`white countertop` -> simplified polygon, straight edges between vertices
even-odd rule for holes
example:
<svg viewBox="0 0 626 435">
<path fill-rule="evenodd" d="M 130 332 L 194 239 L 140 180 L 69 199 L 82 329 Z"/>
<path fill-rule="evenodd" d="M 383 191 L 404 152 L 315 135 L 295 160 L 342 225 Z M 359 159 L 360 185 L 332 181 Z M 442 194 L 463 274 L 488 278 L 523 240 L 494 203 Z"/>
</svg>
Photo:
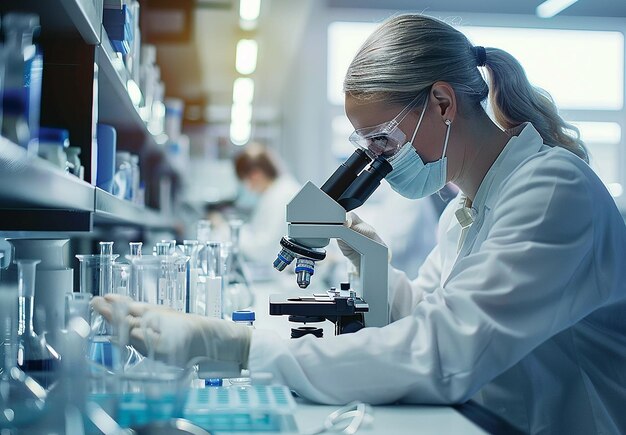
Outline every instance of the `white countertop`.
<svg viewBox="0 0 626 435">
<path fill-rule="evenodd" d="M 390 406 L 373 406 L 373 413 L 374 418 L 372 424 L 359 430 L 359 434 L 439 434 L 443 433 L 466 434 L 482 434 L 487 433 L 462 415 L 452 407 L 441 406 L 392 405 Z M 317 288 L 304 290 L 299 289 L 295 281 L 295 276 L 285 271 L 273 281 L 254 284 L 255 302 L 253 308 L 256 314 L 255 328 L 273 329 L 286 338 L 290 337 L 290 327 L 299 325 L 290 323 L 285 316 L 269 316 L 269 295 L 282 293 L 299 294 L 308 294 L 322 290 Z M 327 415 L 336 410 L 337 406 L 316 405 L 299 399 L 297 411 L 294 416 L 300 433 L 310 432 L 322 425 Z M 324 336 L 330 336 L 334 334 L 334 325 L 327 321 L 322 326 L 324 330 Z"/>
</svg>

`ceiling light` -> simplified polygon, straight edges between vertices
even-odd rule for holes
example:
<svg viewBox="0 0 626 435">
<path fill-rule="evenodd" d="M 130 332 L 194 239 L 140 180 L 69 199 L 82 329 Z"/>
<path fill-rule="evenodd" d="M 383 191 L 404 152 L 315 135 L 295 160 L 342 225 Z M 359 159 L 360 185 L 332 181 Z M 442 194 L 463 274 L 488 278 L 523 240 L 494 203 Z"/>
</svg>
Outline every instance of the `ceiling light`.
<svg viewBox="0 0 626 435">
<path fill-rule="evenodd" d="M 255 71 L 257 62 L 258 45 L 255 40 L 243 39 L 237 43 L 236 56 L 236 70 L 241 74 L 245 75 L 253 73 Z"/>
<path fill-rule="evenodd" d="M 238 123 L 232 122 L 230 126 L 230 139 L 233 144 L 240 146 L 244 145 L 250 140 L 251 134 L 251 122 L 243 123 Z"/>
<path fill-rule="evenodd" d="M 240 18 L 242 23 L 242 27 L 247 30 L 250 30 L 249 26 L 255 27 L 260 13 L 261 0 L 240 0 Z"/>
<path fill-rule="evenodd" d="M 556 15 L 565 9 L 577 2 L 579 0 L 547 0 L 537 6 L 536 11 L 536 15 L 541 18 L 550 18 Z"/>
<path fill-rule="evenodd" d="M 252 116 L 252 106 L 249 104 L 240 104 L 234 103 L 231 108 L 231 123 L 247 123 L 251 122 Z"/>
<path fill-rule="evenodd" d="M 233 103 L 238 104 L 251 104 L 253 100 L 254 94 L 254 80 L 251 78 L 245 78 L 241 77 L 236 79 L 233 86 Z"/>
</svg>

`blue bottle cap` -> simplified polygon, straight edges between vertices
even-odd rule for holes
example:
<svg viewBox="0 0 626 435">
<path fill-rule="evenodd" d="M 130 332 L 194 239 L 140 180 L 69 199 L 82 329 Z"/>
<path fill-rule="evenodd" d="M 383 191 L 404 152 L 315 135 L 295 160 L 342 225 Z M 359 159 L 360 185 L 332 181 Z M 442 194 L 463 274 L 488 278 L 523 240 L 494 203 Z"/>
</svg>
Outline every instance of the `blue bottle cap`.
<svg viewBox="0 0 626 435">
<path fill-rule="evenodd" d="M 235 321 L 255 321 L 255 313 L 254 311 L 244 310 L 239 310 L 237 311 L 233 311 L 232 316 L 232 320 Z"/>
<path fill-rule="evenodd" d="M 67 148 L 69 145 L 69 134 L 68 130 L 56 128 L 48 127 L 39 127 L 39 138 L 40 142 L 46 142 L 51 143 Z"/>
<path fill-rule="evenodd" d="M 205 379 L 205 386 L 214 387 L 219 387 L 223 386 L 223 380 L 219 378 L 207 378 L 209 379 Z"/>
</svg>

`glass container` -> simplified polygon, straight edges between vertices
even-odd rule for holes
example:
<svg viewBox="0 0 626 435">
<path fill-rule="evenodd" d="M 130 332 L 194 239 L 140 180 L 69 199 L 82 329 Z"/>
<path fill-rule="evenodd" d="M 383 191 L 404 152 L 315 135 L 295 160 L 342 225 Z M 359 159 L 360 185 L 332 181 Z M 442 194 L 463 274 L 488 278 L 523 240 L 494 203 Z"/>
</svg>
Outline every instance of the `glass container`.
<svg viewBox="0 0 626 435">
<path fill-rule="evenodd" d="M 237 219 L 229 221 L 231 240 L 230 255 L 226 263 L 226 269 L 225 274 L 226 278 L 225 291 L 225 315 L 230 316 L 233 311 L 243 309 L 251 306 L 254 301 L 249 276 L 248 270 L 240 251 L 240 231 L 244 221 Z"/>
<path fill-rule="evenodd" d="M 43 415 L 47 396 L 45 389 L 36 381 L 17 367 L 18 339 L 18 287 L 5 285 L 0 287 L 0 342 L 2 342 L 0 358 L 1 369 L 0 374 L 0 428 L 16 428 L 32 423 Z"/>
<path fill-rule="evenodd" d="M 35 334 L 33 320 L 36 267 L 40 260 L 23 260 L 17 260 L 18 273 L 19 313 L 18 340 L 19 339 L 17 364 L 26 373 L 32 376 L 45 388 L 51 386 L 55 378 L 55 372 L 59 367 L 60 355 L 47 342 L 44 334 Z"/>
</svg>

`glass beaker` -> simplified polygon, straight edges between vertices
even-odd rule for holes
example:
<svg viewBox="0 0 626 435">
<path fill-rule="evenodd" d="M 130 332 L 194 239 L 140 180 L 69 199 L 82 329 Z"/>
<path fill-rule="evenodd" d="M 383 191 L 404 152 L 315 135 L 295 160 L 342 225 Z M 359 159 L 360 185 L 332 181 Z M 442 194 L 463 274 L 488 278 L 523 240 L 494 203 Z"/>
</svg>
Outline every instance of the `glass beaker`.
<svg viewBox="0 0 626 435">
<path fill-rule="evenodd" d="M 248 270 L 240 251 L 240 233 L 243 221 L 239 219 L 234 219 L 229 221 L 231 237 L 230 255 L 226 262 L 226 271 L 225 300 L 229 301 L 227 310 L 225 310 L 225 314 L 230 316 L 233 311 L 250 307 L 254 303 Z"/>
<path fill-rule="evenodd" d="M 55 381 L 55 372 L 59 367 L 60 355 L 47 342 L 44 334 L 35 334 L 33 320 L 36 266 L 41 260 L 28 260 L 22 259 L 16 261 L 18 270 L 19 315 L 18 338 L 19 342 L 17 364 L 24 372 L 32 376 L 46 389 Z"/>
<path fill-rule="evenodd" d="M 102 257 L 99 253 L 94 255 L 76 255 L 76 257 L 80 263 L 80 293 L 89 293 L 95 296 L 103 296 L 106 294 L 111 292 L 112 286 L 111 287 L 112 280 L 108 280 L 108 287 L 105 281 L 101 286 L 101 279 L 103 275 L 108 275 L 106 272 L 102 275 Z M 118 255 L 112 255 L 111 259 L 105 258 L 105 266 L 110 262 L 111 262 L 118 258 Z M 112 264 L 111 266 L 111 279 L 112 277 Z"/>
<path fill-rule="evenodd" d="M 0 342 L 2 342 L 0 360 L 1 367 L 0 376 L 0 388 L 2 392 L 0 396 L 0 428 L 15 428 L 29 424 L 43 415 L 47 394 L 43 387 L 17 367 L 18 339 L 18 288 L 14 286 L 0 285 Z"/>
<path fill-rule="evenodd" d="M 135 287 L 131 289 L 131 293 L 136 295 L 136 301 L 146 302 L 156 304 L 158 300 L 158 285 L 161 268 L 161 258 L 154 256 L 137 257 L 132 259 L 132 276 L 134 277 L 132 282 Z"/>
</svg>

